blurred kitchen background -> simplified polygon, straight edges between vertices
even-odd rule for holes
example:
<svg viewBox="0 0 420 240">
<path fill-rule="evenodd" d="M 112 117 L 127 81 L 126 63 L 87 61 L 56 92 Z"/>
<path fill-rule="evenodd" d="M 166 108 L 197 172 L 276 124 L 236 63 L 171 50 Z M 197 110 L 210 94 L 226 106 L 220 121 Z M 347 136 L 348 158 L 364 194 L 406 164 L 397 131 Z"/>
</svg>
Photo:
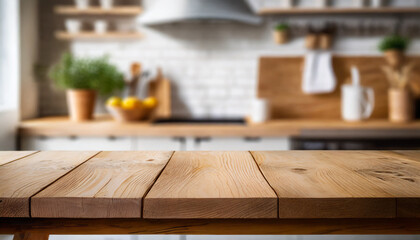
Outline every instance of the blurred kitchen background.
<svg viewBox="0 0 420 240">
<path fill-rule="evenodd" d="M 112 0 L 23 0 L 1 2 L 2 77 L 0 82 L 4 111 L 0 112 L 2 126 L 0 147 L 4 149 L 37 150 L 277 150 L 300 149 L 306 150 L 399 149 L 420 149 L 420 122 L 416 117 L 416 99 L 420 94 L 420 67 L 419 63 L 420 45 L 420 0 L 302 0 L 298 1 L 284 0 L 211 0 Z M 104 69 L 114 76 L 81 86 L 80 76 L 89 76 L 80 64 L 98 68 L 103 59 Z M 94 118 L 88 107 L 95 105 Z M 65 65 L 66 58 L 75 65 Z"/>
<path fill-rule="evenodd" d="M 299 0 L 112 0 L 0 0 L 0 150 L 7 150 L 301 150 L 420 149 L 420 64 L 420 0 Z M 209 239 L 209 236 L 77 236 L 77 239 Z M 258 239 L 336 239 L 336 237 L 263 236 Z M 255 239 L 255 236 L 223 236 L 219 239 Z M 368 239 L 395 239 L 395 237 L 376 236 Z M 75 239 L 75 235 L 61 238 L 53 235 L 52 239 Z M 346 236 L 339 239 L 365 239 L 364 237 Z M 398 239 L 419 239 L 414 236 L 399 236 Z"/>
</svg>

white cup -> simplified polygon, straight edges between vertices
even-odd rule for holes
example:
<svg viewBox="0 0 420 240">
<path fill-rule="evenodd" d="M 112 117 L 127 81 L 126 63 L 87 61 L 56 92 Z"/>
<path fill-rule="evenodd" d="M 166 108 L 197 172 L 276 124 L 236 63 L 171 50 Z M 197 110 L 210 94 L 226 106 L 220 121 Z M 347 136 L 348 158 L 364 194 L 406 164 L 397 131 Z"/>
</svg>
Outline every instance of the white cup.
<svg viewBox="0 0 420 240">
<path fill-rule="evenodd" d="M 353 7 L 360 8 L 365 6 L 366 1 L 364 0 L 353 0 Z"/>
<path fill-rule="evenodd" d="M 264 99 L 254 99 L 251 104 L 251 121 L 254 123 L 263 123 L 269 120 L 270 118 L 270 106 L 268 100 Z"/>
<path fill-rule="evenodd" d="M 374 107 L 374 90 L 371 88 L 362 87 L 357 85 L 342 85 L 342 95 L 341 97 L 342 101 L 341 106 L 342 118 L 346 121 L 360 121 L 366 119 L 370 117 L 373 111 Z"/>
<path fill-rule="evenodd" d="M 94 23 L 94 27 L 95 33 L 102 34 L 106 33 L 108 28 L 108 23 L 106 21 L 102 20 L 96 20 Z"/>
<path fill-rule="evenodd" d="M 100 0 L 100 5 L 102 9 L 111 9 L 113 6 L 113 2 L 115 1 L 111 0 Z"/>
<path fill-rule="evenodd" d="M 75 0 L 75 4 L 78 9 L 86 9 L 88 8 L 90 4 L 90 0 Z"/>
<path fill-rule="evenodd" d="M 315 3 L 315 7 L 320 8 L 324 8 L 328 6 L 328 0 L 316 0 L 314 1 Z"/>
<path fill-rule="evenodd" d="M 67 19 L 65 22 L 65 24 L 67 32 L 72 33 L 79 33 L 81 29 L 81 26 L 82 24 L 80 20 L 72 19 Z"/>
</svg>

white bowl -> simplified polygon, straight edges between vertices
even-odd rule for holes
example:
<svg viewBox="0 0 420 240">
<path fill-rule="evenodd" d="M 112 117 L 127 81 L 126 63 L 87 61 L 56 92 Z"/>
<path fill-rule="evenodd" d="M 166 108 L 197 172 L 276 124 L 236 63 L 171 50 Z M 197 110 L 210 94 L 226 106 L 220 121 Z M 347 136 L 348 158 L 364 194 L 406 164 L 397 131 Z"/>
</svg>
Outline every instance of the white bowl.
<svg viewBox="0 0 420 240">
<path fill-rule="evenodd" d="M 81 29 L 82 24 L 80 20 L 72 19 L 68 19 L 65 21 L 65 25 L 67 32 L 72 33 L 79 33 Z"/>
</svg>

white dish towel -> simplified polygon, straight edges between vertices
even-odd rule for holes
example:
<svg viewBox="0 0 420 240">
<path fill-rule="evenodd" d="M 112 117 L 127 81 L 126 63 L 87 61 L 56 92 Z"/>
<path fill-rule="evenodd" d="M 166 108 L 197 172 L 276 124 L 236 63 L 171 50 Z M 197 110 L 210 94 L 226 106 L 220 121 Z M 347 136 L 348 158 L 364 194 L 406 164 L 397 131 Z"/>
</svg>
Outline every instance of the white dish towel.
<svg viewBox="0 0 420 240">
<path fill-rule="evenodd" d="M 321 94 L 330 93 L 334 91 L 336 87 L 336 80 L 333 69 L 332 62 L 332 56 L 331 52 L 327 51 L 312 51 L 307 54 L 305 58 L 305 62 L 303 74 L 302 89 L 304 93 L 309 94 Z"/>
</svg>

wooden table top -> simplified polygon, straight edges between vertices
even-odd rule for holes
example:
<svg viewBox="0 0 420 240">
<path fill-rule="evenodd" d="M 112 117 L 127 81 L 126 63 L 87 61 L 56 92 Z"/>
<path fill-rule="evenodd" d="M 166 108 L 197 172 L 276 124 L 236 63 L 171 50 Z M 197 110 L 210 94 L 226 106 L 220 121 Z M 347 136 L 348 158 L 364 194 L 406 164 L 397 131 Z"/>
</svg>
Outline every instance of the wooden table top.
<svg viewBox="0 0 420 240">
<path fill-rule="evenodd" d="M 397 218 L 420 218 L 420 151 L 285 151 L 283 152 L 0 152 L 0 218 L 91 218 L 200 219 L 293 219 L 380 218 L 384 219 Z"/>
<path fill-rule="evenodd" d="M 275 120 L 262 124 L 234 125 L 236 124 L 197 124 L 179 123 L 153 124 L 145 122 L 125 123 L 118 123 L 105 116 L 101 116 L 92 121 L 84 122 L 72 122 L 66 117 L 50 117 L 25 121 L 20 124 L 19 129 L 20 134 L 26 136 L 67 137 L 71 136 L 88 137 L 107 137 L 112 136 L 116 137 L 129 136 L 162 137 L 284 137 L 297 137 L 301 136 L 305 137 L 326 137 L 341 138 L 352 137 L 361 138 L 372 137 L 376 138 L 389 137 L 395 138 L 399 137 L 404 138 L 420 138 L 420 121 L 416 121 L 409 123 L 392 123 L 385 119 L 376 119 L 360 122 L 345 122 L 341 120 L 309 119 L 289 119 Z"/>
</svg>

